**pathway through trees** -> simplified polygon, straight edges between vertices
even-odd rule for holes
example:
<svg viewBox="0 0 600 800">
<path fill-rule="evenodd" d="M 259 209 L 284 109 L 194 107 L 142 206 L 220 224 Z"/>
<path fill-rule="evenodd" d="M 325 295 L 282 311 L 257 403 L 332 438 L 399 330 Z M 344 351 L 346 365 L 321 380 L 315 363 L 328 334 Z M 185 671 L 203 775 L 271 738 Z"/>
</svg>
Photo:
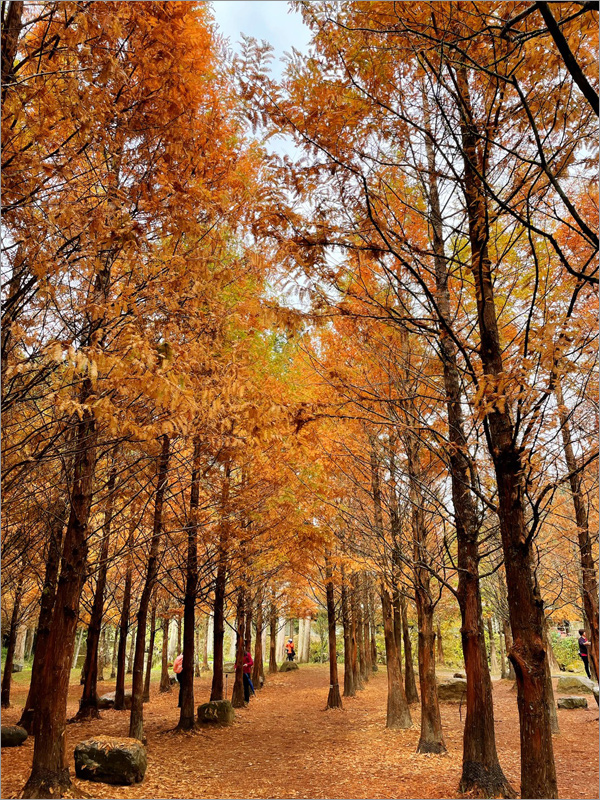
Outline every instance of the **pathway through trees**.
<svg viewBox="0 0 600 800">
<path fill-rule="evenodd" d="M 415 727 L 406 731 L 385 730 L 387 679 L 382 667 L 355 698 L 344 698 L 344 710 L 324 711 L 327 695 L 328 665 L 302 665 L 298 672 L 272 676 L 247 710 L 238 711 L 233 728 L 185 733 L 172 733 L 178 719 L 177 694 L 158 694 L 158 681 L 153 682 L 150 704 L 144 708 L 145 732 L 148 738 L 148 769 L 144 783 L 133 787 L 115 787 L 74 780 L 74 788 L 85 796 L 120 798 L 335 798 L 364 798 L 455 797 L 461 769 L 463 710 L 461 723 L 458 705 L 442 703 L 442 721 L 448 753 L 442 756 L 422 756 L 415 753 L 419 735 L 419 705 L 411 707 Z M 592 697 L 588 710 L 559 711 L 561 734 L 554 739 L 560 797 L 597 798 L 598 774 L 598 712 Z M 498 750 L 505 774 L 516 789 L 519 784 L 519 735 L 516 694 L 510 681 L 494 681 L 494 694 Z M 94 734 L 128 735 L 129 712 L 103 711 L 100 720 L 67 726 L 67 750 L 72 773 L 74 744 Z M 31 738 L 22 748 L 2 750 L 2 798 L 16 797 L 30 770 L 33 742 Z M 14 686 L 14 706 L 2 714 L 6 724 L 17 720 L 25 699 L 25 688 Z M 201 701 L 210 695 L 210 672 L 195 682 L 196 697 Z M 77 712 L 80 687 L 74 680 L 69 697 L 69 718 Z M 102 691 L 113 690 L 113 684 L 99 684 Z"/>
</svg>

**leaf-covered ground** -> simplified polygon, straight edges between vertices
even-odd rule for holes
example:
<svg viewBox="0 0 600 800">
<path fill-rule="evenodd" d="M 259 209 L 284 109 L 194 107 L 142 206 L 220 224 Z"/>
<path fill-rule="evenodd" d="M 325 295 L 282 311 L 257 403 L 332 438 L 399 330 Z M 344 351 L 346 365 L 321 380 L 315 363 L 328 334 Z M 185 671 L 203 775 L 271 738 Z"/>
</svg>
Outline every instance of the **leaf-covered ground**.
<svg viewBox="0 0 600 800">
<path fill-rule="evenodd" d="M 420 757 L 414 753 L 418 738 L 418 706 L 411 709 L 416 727 L 405 732 L 385 730 L 386 676 L 382 668 L 356 698 L 345 699 L 343 711 L 323 711 L 329 682 L 327 665 L 301 665 L 300 671 L 272 677 L 246 710 L 239 711 L 233 728 L 178 734 L 171 731 L 178 719 L 176 692 L 161 696 L 155 683 L 150 704 L 145 704 L 145 724 L 148 741 L 148 769 L 143 783 L 133 787 L 114 787 L 86 782 L 74 782 L 74 796 L 117 798 L 431 798 L 456 797 L 461 763 L 462 712 L 457 705 L 443 704 L 442 711 L 448 755 Z M 598 708 L 590 695 L 587 710 L 558 711 L 561 734 L 554 739 L 560 798 L 598 798 Z M 516 789 L 519 783 L 518 719 L 515 694 L 511 683 L 495 681 L 494 690 L 498 748 L 502 765 Z M 16 798 L 28 775 L 33 748 L 31 739 L 23 747 L 2 750 L 2 798 Z M 71 759 L 76 743 L 94 734 L 127 735 L 129 712 L 104 711 L 100 721 L 67 726 L 67 749 Z M 18 684 L 14 688 L 14 707 L 2 713 L 4 724 L 16 722 L 25 698 L 25 686 Z M 210 674 L 196 681 L 197 702 L 207 700 Z M 69 715 L 75 714 L 81 689 L 74 681 L 70 694 Z M 107 682 L 100 687 L 107 692 L 115 687 Z"/>
</svg>

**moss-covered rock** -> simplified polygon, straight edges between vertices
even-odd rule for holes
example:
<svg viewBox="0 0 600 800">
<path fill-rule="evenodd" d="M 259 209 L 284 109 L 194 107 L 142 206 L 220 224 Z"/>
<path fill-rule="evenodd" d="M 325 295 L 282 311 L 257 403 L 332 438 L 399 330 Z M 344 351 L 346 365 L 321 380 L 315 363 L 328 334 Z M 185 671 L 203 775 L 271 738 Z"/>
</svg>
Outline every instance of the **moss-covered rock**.
<svg viewBox="0 0 600 800">
<path fill-rule="evenodd" d="M 235 711 L 232 704 L 229 700 L 213 701 L 200 705 L 197 710 L 198 724 L 232 725 L 235 717 Z"/>
<path fill-rule="evenodd" d="M 103 710 L 114 708 L 116 694 L 114 691 L 101 696 L 98 701 L 98 709 Z M 132 703 L 132 694 L 131 690 L 126 690 L 124 694 L 124 709 L 131 709 Z"/>
<path fill-rule="evenodd" d="M 557 705 L 559 709 L 570 709 L 587 708 L 588 706 L 586 698 L 582 697 L 572 696 L 564 697 L 558 699 Z"/>
<path fill-rule="evenodd" d="M 292 661 L 284 661 L 279 667 L 279 672 L 286 672 L 300 669 L 297 663 Z"/>
<path fill-rule="evenodd" d="M 438 686 L 438 697 L 441 702 L 460 702 L 466 698 L 467 683 L 466 680 L 459 678 L 454 678 L 441 682 Z"/>
<path fill-rule="evenodd" d="M 136 739 L 105 736 L 98 736 L 79 743 L 75 749 L 75 764 L 76 774 L 78 778 L 115 785 L 131 785 L 142 781 L 146 772 L 147 764 L 146 750 L 142 743 Z"/>
<path fill-rule="evenodd" d="M 563 676 L 559 677 L 557 685 L 557 691 L 560 693 L 572 693 L 576 692 L 579 694 L 593 694 L 594 683 L 586 677 L 580 676 L 573 676 Z"/>
</svg>

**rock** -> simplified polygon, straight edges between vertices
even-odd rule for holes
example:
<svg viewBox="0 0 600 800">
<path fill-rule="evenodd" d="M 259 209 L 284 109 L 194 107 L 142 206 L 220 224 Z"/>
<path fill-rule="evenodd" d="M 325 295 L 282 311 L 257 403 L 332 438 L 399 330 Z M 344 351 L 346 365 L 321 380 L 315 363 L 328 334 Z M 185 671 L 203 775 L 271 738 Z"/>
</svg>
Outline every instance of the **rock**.
<svg viewBox="0 0 600 800">
<path fill-rule="evenodd" d="M 442 682 L 437 686 L 439 700 L 443 702 L 460 702 L 466 698 L 467 683 L 466 680 L 458 678 L 453 678 Z"/>
<path fill-rule="evenodd" d="M 557 705 L 559 709 L 566 709 L 587 708 L 588 706 L 586 698 L 582 697 L 572 696 L 568 696 L 566 697 L 562 697 L 558 699 Z"/>
<path fill-rule="evenodd" d="M 103 710 L 113 708 L 115 703 L 115 692 L 110 692 L 100 697 L 98 701 L 98 709 Z M 126 690 L 124 694 L 124 709 L 128 710 L 131 709 L 132 703 L 132 694 L 131 690 Z"/>
<path fill-rule="evenodd" d="M 22 664 L 14 663 L 12 669 L 12 673 L 19 673 L 23 671 L 24 665 Z"/>
<path fill-rule="evenodd" d="M 456 672 L 453 674 L 453 678 L 456 678 L 466 680 L 466 676 L 464 673 L 460 672 Z"/>
<path fill-rule="evenodd" d="M 298 670 L 299 668 L 298 663 L 291 661 L 284 661 L 279 667 L 279 672 L 285 672 L 289 671 Z"/>
<path fill-rule="evenodd" d="M 593 692 L 596 703 L 599 705 L 599 688 L 596 684 L 593 688 Z"/>
<path fill-rule="evenodd" d="M 235 717 L 235 712 L 231 702 L 228 700 L 213 701 L 200 705 L 197 710 L 198 722 L 203 724 L 231 725 Z"/>
<path fill-rule="evenodd" d="M 594 683 L 586 677 L 578 676 L 562 676 L 558 678 L 557 691 L 565 694 L 574 692 L 586 694 L 593 694 Z"/>
<path fill-rule="evenodd" d="M 28 737 L 27 731 L 22 727 L 14 725 L 1 725 L 1 747 L 13 747 L 22 745 Z"/>
<path fill-rule="evenodd" d="M 225 662 L 223 666 L 223 672 L 227 674 L 234 674 L 235 672 L 235 662 Z"/>
<path fill-rule="evenodd" d="M 129 785 L 141 782 L 144 777 L 147 766 L 146 748 L 139 740 L 131 738 L 120 738 L 101 735 L 79 743 L 76 747 L 74 753 L 76 774 L 78 778 L 115 785 Z"/>
</svg>

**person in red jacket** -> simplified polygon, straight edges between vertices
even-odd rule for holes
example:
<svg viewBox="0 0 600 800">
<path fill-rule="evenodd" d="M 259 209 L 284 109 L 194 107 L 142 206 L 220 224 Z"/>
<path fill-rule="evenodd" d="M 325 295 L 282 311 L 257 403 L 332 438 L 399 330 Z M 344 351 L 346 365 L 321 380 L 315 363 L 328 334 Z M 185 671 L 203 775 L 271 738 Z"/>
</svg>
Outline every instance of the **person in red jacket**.
<svg viewBox="0 0 600 800">
<path fill-rule="evenodd" d="M 244 655 L 243 664 L 243 679 L 244 697 L 245 703 L 249 703 L 251 690 L 254 695 L 255 691 L 251 679 L 251 671 L 254 663 L 250 652 L 248 649 Z"/>
<path fill-rule="evenodd" d="M 177 656 L 174 662 L 173 667 L 174 672 L 177 680 L 179 684 L 179 690 L 178 707 L 181 708 L 182 692 L 182 683 L 181 685 L 183 666 L 183 652 Z"/>
</svg>

